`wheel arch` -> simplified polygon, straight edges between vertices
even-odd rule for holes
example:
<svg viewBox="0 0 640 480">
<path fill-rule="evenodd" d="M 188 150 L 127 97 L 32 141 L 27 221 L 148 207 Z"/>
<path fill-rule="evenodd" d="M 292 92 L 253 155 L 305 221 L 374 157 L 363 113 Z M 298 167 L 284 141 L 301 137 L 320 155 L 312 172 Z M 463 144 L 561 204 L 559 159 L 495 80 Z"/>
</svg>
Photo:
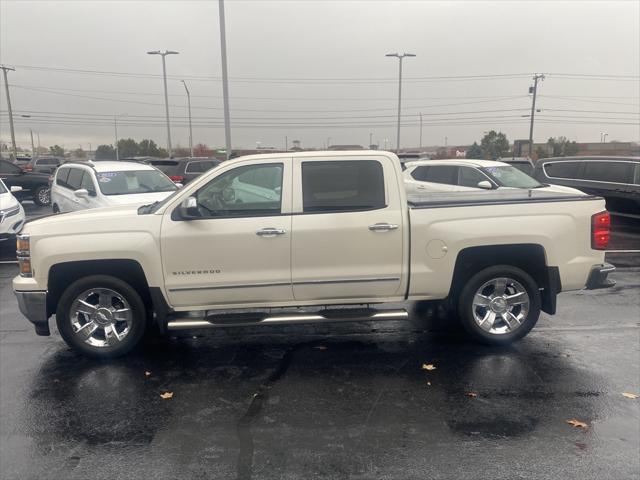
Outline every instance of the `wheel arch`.
<svg viewBox="0 0 640 480">
<path fill-rule="evenodd" d="M 555 314 L 556 308 L 556 296 L 561 290 L 560 277 L 558 267 L 547 265 L 547 256 L 544 247 L 538 244 L 504 244 L 500 245 L 477 246 L 466 248 L 460 251 L 456 259 L 452 281 L 448 297 L 454 304 L 458 295 L 466 283 L 474 274 L 487 267 L 498 265 L 507 265 L 517 267 L 528 273 L 536 282 L 541 290 L 542 310 L 550 314 Z"/>
<path fill-rule="evenodd" d="M 89 260 L 66 262 L 55 264 L 49 269 L 48 280 L 47 309 L 48 316 L 55 313 L 60 298 L 65 289 L 73 282 L 84 277 L 98 274 L 109 275 L 124 281 L 130 285 L 138 292 L 149 311 L 153 309 L 153 304 L 147 279 L 141 264 L 135 260 L 129 259 L 109 259 L 107 260 Z"/>
</svg>

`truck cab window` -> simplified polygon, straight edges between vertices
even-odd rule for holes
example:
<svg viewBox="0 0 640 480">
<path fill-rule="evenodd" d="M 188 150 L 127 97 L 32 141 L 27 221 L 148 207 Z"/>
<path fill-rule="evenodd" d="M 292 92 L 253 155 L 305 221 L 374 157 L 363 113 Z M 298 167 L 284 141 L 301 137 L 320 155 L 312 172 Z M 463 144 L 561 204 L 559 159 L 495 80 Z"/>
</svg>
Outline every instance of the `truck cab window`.
<svg viewBox="0 0 640 480">
<path fill-rule="evenodd" d="M 318 161 L 302 163 L 302 178 L 303 212 L 336 212 L 353 211 L 384 208 L 386 206 L 383 170 L 382 166 L 378 161 L 370 160 L 360 160 L 356 161 Z"/>
<path fill-rule="evenodd" d="M 281 203 L 283 168 L 283 164 L 264 164 L 239 167 L 219 175 L 197 191 L 196 195 L 198 208 L 201 216 L 205 218 L 236 216 L 255 216 L 281 213 Z"/>
</svg>

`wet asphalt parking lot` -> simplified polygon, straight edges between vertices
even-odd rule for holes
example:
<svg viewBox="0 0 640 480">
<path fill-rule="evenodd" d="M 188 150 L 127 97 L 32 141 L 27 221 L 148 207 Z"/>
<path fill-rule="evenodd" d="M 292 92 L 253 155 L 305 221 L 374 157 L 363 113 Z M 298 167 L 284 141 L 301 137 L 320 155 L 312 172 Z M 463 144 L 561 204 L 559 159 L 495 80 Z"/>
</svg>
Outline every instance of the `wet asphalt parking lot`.
<svg viewBox="0 0 640 480">
<path fill-rule="evenodd" d="M 0 479 L 189 479 L 193 478 L 238 479 L 632 479 L 640 477 L 640 399 L 626 398 L 622 393 L 640 393 L 640 267 L 619 269 L 612 277 L 618 282 L 614 289 L 560 294 L 557 316 L 542 315 L 537 327 L 525 339 L 507 348 L 481 346 L 467 341 L 443 312 L 412 304 L 410 322 L 235 328 L 213 331 L 205 336 L 149 339 L 135 354 L 113 361 L 89 360 L 68 349 L 54 329 L 51 337 L 38 337 L 18 311 L 10 283 L 18 267 L 0 264 Z M 575 419 L 587 424 L 587 428 L 573 427 L 566 422 Z M 422 370 L 422 364 L 432 364 L 435 370 Z M 172 391 L 171 400 L 159 397 Z"/>
</svg>

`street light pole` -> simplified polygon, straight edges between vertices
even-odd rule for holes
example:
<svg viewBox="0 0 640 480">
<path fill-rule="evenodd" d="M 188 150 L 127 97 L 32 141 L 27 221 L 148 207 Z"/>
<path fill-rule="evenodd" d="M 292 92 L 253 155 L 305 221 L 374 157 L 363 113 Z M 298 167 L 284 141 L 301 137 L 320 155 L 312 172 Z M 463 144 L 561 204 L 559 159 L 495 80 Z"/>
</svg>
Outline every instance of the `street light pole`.
<svg viewBox="0 0 640 480">
<path fill-rule="evenodd" d="M 402 61 L 404 57 L 415 57 L 415 54 L 407 53 L 400 54 L 396 53 L 386 54 L 387 57 L 394 57 L 398 58 L 399 62 L 399 71 L 398 94 L 398 110 L 397 133 L 397 146 L 396 153 L 398 154 L 400 151 L 400 133 L 401 111 L 401 104 L 402 82 Z"/>
<path fill-rule="evenodd" d="M 190 156 L 193 157 L 193 148 L 192 125 L 191 108 L 190 97 L 190 93 L 184 80 L 181 80 L 184 86 L 187 95 L 188 105 L 189 130 L 189 140 Z"/>
<path fill-rule="evenodd" d="M 7 105 L 9 117 L 11 139 L 12 141 L 13 159 L 15 160 L 17 157 L 17 148 L 16 144 L 14 127 L 12 109 L 10 98 L 10 94 L 8 81 L 7 76 L 7 71 L 15 71 L 15 69 L 11 67 L 0 65 L 0 67 L 3 71 L 4 80 L 7 100 Z"/>
<path fill-rule="evenodd" d="M 30 134 L 32 150 L 32 158 L 36 159 L 36 154 L 34 142 L 33 131 L 30 127 Z"/>
<path fill-rule="evenodd" d="M 420 119 L 420 130 L 419 143 L 420 151 L 422 151 L 423 141 L 422 143 L 423 125 L 423 117 L 421 111 L 419 115 Z"/>
<path fill-rule="evenodd" d="M 118 141 L 117 122 L 117 116 L 114 116 L 114 120 L 115 140 L 115 145 L 116 161 L 119 161 L 119 154 Z"/>
<path fill-rule="evenodd" d="M 231 158 L 231 139 L 230 122 L 229 103 L 228 80 L 227 64 L 226 43 L 225 15 L 224 10 L 224 0 L 219 0 L 219 15 L 221 47 L 221 53 L 223 92 L 224 124 L 225 122 L 225 147 L 227 160 Z"/>
<path fill-rule="evenodd" d="M 163 81 L 164 85 L 165 107 L 166 120 L 167 134 L 167 147 L 169 158 L 172 158 L 171 134 L 170 132 L 169 109 L 167 88 L 166 69 L 165 56 L 180 53 L 176 51 L 172 51 L 166 50 L 164 51 L 148 51 L 147 54 L 152 55 L 159 55 L 162 57 L 162 61 Z"/>
</svg>

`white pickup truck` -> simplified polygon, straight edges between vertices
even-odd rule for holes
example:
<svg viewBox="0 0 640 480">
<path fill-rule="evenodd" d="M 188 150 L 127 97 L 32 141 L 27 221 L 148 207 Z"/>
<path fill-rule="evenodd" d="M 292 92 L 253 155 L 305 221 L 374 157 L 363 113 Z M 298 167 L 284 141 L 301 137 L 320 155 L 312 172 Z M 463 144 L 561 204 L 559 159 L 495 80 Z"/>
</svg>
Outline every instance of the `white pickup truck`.
<svg viewBox="0 0 640 480">
<path fill-rule="evenodd" d="M 250 156 L 224 162 L 161 202 L 140 207 L 125 206 L 55 215 L 27 223 L 17 241 L 20 274 L 12 282 L 21 310 L 40 335 L 50 335 L 48 319 L 55 314 L 59 332 L 70 346 L 90 356 L 111 357 L 129 352 L 154 323 L 162 332 L 224 326 L 407 318 L 407 311 L 383 304 L 417 300 L 444 300 L 472 336 L 485 343 L 506 344 L 526 335 L 535 324 L 541 310 L 553 315 L 559 291 L 610 286 L 607 275 L 615 268 L 603 262 L 609 236 L 609 217 L 601 197 L 531 190 L 445 195 L 406 198 L 401 166 L 396 155 L 379 151 L 286 153 Z"/>
</svg>

